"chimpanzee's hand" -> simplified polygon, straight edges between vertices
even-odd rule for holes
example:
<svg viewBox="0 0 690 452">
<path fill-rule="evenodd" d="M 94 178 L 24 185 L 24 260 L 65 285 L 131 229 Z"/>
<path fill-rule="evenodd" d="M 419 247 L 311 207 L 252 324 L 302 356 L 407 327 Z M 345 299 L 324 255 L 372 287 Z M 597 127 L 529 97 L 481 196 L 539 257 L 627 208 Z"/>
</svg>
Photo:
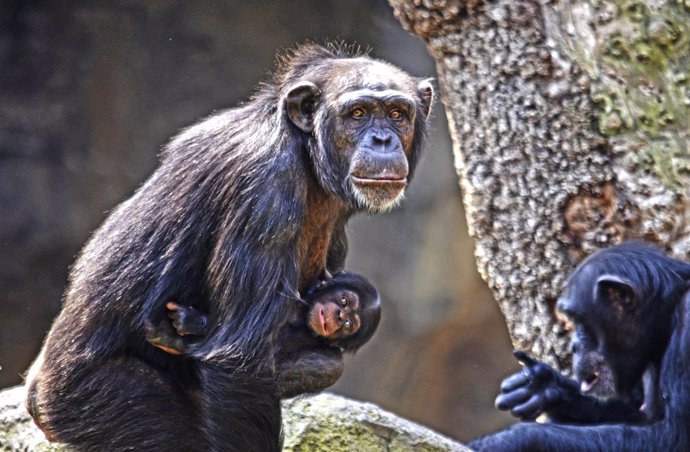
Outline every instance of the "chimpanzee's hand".
<svg viewBox="0 0 690 452">
<path fill-rule="evenodd" d="M 208 317 L 205 313 L 190 306 L 184 306 L 171 301 L 166 302 L 167 317 L 172 320 L 172 325 L 178 335 L 183 336 L 191 335 L 196 336 L 202 336 L 206 334 L 208 327 Z"/>
<path fill-rule="evenodd" d="M 563 401 L 568 379 L 547 364 L 538 361 L 521 351 L 513 351 L 514 355 L 524 366 L 521 371 L 503 380 L 501 384 L 501 394 L 496 398 L 495 405 L 499 410 L 510 410 L 512 415 L 522 420 L 534 420 L 541 414 L 548 411 L 552 407 Z"/>
<path fill-rule="evenodd" d="M 327 268 L 323 268 L 318 277 L 316 282 L 308 289 L 308 293 L 312 293 L 317 290 L 322 289 L 334 276 L 329 272 Z"/>
</svg>

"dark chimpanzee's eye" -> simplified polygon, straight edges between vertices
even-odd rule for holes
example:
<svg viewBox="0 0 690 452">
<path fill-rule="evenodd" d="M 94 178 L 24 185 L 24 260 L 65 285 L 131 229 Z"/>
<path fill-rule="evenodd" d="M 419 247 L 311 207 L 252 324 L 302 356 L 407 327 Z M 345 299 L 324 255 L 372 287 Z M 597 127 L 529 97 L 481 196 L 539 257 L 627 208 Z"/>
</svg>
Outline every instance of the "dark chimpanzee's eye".
<svg viewBox="0 0 690 452">
<path fill-rule="evenodd" d="M 366 117 L 366 111 L 362 108 L 359 107 L 352 110 L 351 113 L 352 118 L 359 119 Z"/>
<path fill-rule="evenodd" d="M 353 325 L 351 321 L 350 320 L 346 320 L 343 326 L 344 326 L 345 329 L 349 331 L 352 330 Z"/>
<path fill-rule="evenodd" d="M 391 120 L 395 121 L 399 121 L 403 119 L 404 115 L 404 114 L 401 109 L 400 111 L 399 109 L 395 109 L 390 112 L 388 116 Z"/>
<path fill-rule="evenodd" d="M 346 307 L 348 303 L 348 299 L 344 296 L 342 298 L 341 296 L 340 302 L 341 306 Z"/>
</svg>

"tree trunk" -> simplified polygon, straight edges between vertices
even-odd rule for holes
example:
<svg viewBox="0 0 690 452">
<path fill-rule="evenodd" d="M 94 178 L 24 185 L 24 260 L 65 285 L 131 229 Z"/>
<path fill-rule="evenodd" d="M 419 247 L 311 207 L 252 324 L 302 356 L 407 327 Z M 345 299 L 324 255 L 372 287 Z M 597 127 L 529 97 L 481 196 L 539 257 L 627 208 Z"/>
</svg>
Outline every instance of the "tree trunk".
<svg viewBox="0 0 690 452">
<path fill-rule="evenodd" d="M 656 242 L 679 258 L 687 258 L 690 248 L 688 210 L 690 119 L 690 0 L 650 1 L 555 0 L 550 2 L 531 0 L 388 0 L 404 27 L 424 40 L 437 63 L 439 82 L 454 145 L 454 152 L 479 270 L 494 294 L 505 317 L 515 348 L 526 350 L 562 369 L 569 369 L 567 325 L 553 307 L 569 273 L 581 259 L 596 249 L 634 238 Z"/>
</svg>

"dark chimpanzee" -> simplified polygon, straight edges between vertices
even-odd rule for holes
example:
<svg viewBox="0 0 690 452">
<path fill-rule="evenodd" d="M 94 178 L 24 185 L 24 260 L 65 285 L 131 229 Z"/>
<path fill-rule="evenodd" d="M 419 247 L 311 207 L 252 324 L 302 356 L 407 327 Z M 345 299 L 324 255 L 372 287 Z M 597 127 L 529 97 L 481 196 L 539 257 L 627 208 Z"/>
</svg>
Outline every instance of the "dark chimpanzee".
<svg viewBox="0 0 690 452">
<path fill-rule="evenodd" d="M 690 334 L 687 328 L 690 323 L 690 264 L 666 256 L 652 247 L 636 243 L 626 243 L 595 253 L 580 264 L 570 278 L 563 296 L 558 300 L 557 307 L 575 323 L 574 353 L 589 363 L 574 362 L 574 366 L 579 383 L 567 379 L 545 365 L 527 359 L 528 375 L 537 379 L 531 384 L 517 379 L 504 382 L 506 393 L 503 400 L 525 418 L 531 418 L 544 411 L 557 422 L 600 425 L 577 425 L 520 423 L 507 430 L 475 440 L 469 446 L 478 451 L 565 451 L 654 450 L 685 451 L 690 449 Z M 578 388 L 608 398 L 602 401 L 577 392 Z M 568 413 L 568 404 L 573 405 L 573 413 Z M 642 398 L 636 391 L 644 392 Z"/>
<path fill-rule="evenodd" d="M 274 451 L 280 449 L 280 401 L 274 373 L 274 350 L 280 330 L 290 315 L 290 299 L 323 273 L 342 270 L 346 251 L 345 225 L 350 216 L 359 211 L 383 212 L 398 203 L 411 180 L 423 146 L 433 94 L 430 81 L 417 79 L 389 64 L 344 50 L 307 44 L 283 58 L 275 76 L 241 107 L 223 111 L 182 132 L 165 147 L 159 167 L 133 196 L 115 209 L 93 236 L 73 265 L 62 311 L 55 320 L 37 360 L 29 374 L 27 405 L 48 434 L 78 450 Z M 209 315 L 208 333 L 180 358 L 152 346 L 146 341 L 145 321 L 165 317 L 168 300 L 193 301 L 193 306 Z"/>
<path fill-rule="evenodd" d="M 362 276 L 347 272 L 340 272 L 329 279 L 308 290 L 305 297 L 293 303 L 293 312 L 279 334 L 275 352 L 276 378 L 281 397 L 292 397 L 300 394 L 318 392 L 334 384 L 343 372 L 342 352 L 355 352 L 372 337 L 380 320 L 381 305 L 377 290 Z M 147 338 L 151 344 L 169 353 L 184 354 L 189 343 L 206 334 L 207 316 L 195 308 L 168 302 L 169 319 L 148 327 Z"/>
</svg>

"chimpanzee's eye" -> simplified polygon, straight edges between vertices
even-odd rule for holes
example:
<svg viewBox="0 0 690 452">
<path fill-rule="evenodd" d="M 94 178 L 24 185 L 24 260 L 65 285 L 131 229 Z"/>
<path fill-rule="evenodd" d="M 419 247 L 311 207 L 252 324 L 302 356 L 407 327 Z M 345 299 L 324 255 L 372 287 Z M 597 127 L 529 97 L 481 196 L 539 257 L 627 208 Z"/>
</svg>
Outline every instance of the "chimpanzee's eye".
<svg viewBox="0 0 690 452">
<path fill-rule="evenodd" d="M 359 119 L 366 117 L 366 111 L 362 108 L 359 107 L 352 110 L 351 113 L 352 118 Z"/>
<path fill-rule="evenodd" d="M 344 296 L 340 299 L 340 302 L 341 306 L 346 307 L 348 303 L 348 299 Z"/>
<path fill-rule="evenodd" d="M 389 118 L 394 121 L 399 121 L 403 119 L 404 115 L 405 114 L 401 111 L 403 110 L 401 110 L 397 109 L 393 110 L 389 113 Z"/>
</svg>

